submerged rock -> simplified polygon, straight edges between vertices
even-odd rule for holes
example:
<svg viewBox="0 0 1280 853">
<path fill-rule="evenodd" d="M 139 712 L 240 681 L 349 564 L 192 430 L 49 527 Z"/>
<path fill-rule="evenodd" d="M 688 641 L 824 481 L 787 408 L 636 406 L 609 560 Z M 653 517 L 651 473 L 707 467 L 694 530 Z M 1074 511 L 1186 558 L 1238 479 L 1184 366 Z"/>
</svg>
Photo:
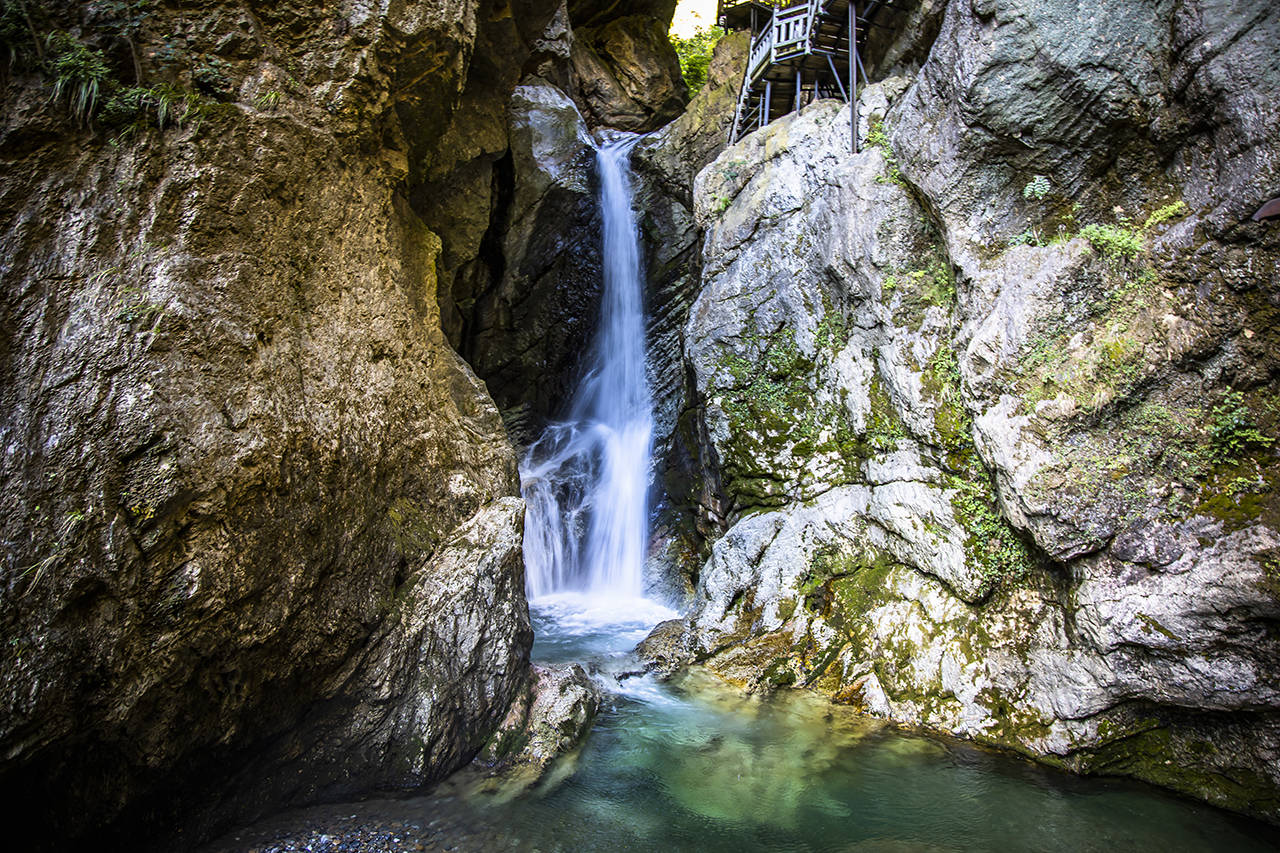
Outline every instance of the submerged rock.
<svg viewBox="0 0 1280 853">
<path fill-rule="evenodd" d="M 646 671 L 655 671 L 661 676 L 670 676 L 684 666 L 690 658 L 690 651 L 688 645 L 688 627 L 683 619 L 671 619 L 658 624 L 634 650 L 636 654 L 644 663 Z"/>
<path fill-rule="evenodd" d="M 476 760 L 480 764 L 526 785 L 536 782 L 545 772 L 552 761 L 578 746 L 587 733 L 600 707 L 602 693 L 579 663 L 555 666 L 534 665 L 532 680 L 513 704 L 507 715 Z"/>
</svg>

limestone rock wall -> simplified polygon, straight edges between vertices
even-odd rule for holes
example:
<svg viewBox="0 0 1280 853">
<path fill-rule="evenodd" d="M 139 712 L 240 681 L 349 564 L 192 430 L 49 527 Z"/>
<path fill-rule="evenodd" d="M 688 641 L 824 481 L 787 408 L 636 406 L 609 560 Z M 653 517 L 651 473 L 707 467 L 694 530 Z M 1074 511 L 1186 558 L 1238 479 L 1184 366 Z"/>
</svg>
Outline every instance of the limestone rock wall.
<svg viewBox="0 0 1280 853">
<path fill-rule="evenodd" d="M 699 571 L 695 604 L 680 640 L 664 625 L 664 660 L 673 647 L 748 686 L 806 685 L 877 714 L 1001 744 L 1077 770 L 1128 773 L 1246 812 L 1280 819 L 1280 632 L 1276 316 L 1280 301 L 1280 237 L 1274 227 L 1246 221 L 1280 181 L 1274 102 L 1280 83 L 1269 4 L 1020 4 L 948 2 L 919 73 L 883 80 L 862 95 L 864 152 L 851 155 L 845 107 L 822 101 L 747 137 L 700 172 L 694 186 L 695 215 L 703 229 L 701 284 L 682 337 L 702 455 L 722 485 L 729 528 Z"/>
<path fill-rule="evenodd" d="M 684 327 L 701 281 L 701 231 L 693 215 L 693 177 L 725 148 L 749 46 L 747 33 L 732 33 L 720 41 L 712 56 L 705 84 L 679 118 L 643 139 L 632 154 L 640 225 L 645 251 L 648 319 L 649 377 L 656 405 L 655 436 L 654 530 L 648 575 L 662 587 L 654 593 L 679 598 L 685 593 L 690 577 L 721 530 L 723 502 L 714 463 L 703 457 L 707 444 L 699 434 L 696 395 L 683 362 Z"/>
<path fill-rule="evenodd" d="M 644 0 L 624 3 L 613 0 L 568 0 L 568 14 L 574 33 L 571 50 L 574 94 L 592 123 L 622 130 L 644 132 L 656 130 L 679 116 L 688 99 L 680 73 L 678 58 L 667 37 L 677 0 Z"/>
<path fill-rule="evenodd" d="M 460 2 L 318 9 L 305 4 L 159 3 L 133 33 L 141 80 L 121 38 L 84 3 L 34 13 L 39 29 L 68 31 L 103 53 L 119 86 L 168 84 L 194 104 L 185 121 L 159 129 L 152 111 L 128 134 L 100 113 L 92 130 L 68 118 L 45 76 L 19 63 L 4 86 L 0 338 L 3 520 L 0 796 L 56 843 L 90 832 L 103 844 L 186 822 L 187 836 L 282 805 L 380 786 L 422 785 L 471 758 L 525 685 L 530 634 L 524 601 L 515 457 L 489 393 L 443 334 L 435 287 L 469 226 L 427 228 L 421 186 L 460 186 L 469 165 L 505 147 L 505 101 L 554 3 Z M 479 115 L 495 102 L 500 140 L 484 138 Z"/>
<path fill-rule="evenodd" d="M 617 131 L 650 131 L 678 116 L 686 98 L 677 59 L 666 35 L 675 5 L 667 0 L 641 4 L 572 2 L 565 0 L 535 40 L 513 99 L 479 114 L 495 144 L 478 170 L 456 170 L 471 186 L 460 198 L 444 185 L 423 185 L 424 206 L 452 225 L 437 227 L 430 214 L 426 220 L 446 238 L 457 230 L 457 255 L 442 258 L 441 277 L 450 284 L 439 295 L 449 338 L 487 383 L 519 445 L 533 439 L 547 419 L 562 413 L 575 386 L 581 346 L 594 332 L 601 281 L 594 159 L 595 134 Z"/>
</svg>

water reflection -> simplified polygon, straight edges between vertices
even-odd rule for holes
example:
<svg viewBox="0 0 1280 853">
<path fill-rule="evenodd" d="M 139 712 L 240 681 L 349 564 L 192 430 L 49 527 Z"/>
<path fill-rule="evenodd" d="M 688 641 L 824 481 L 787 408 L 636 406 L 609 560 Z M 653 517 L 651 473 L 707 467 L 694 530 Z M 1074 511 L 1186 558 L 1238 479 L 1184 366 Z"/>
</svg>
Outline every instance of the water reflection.
<svg viewBox="0 0 1280 853">
<path fill-rule="evenodd" d="M 538 658 L 584 661 L 611 692 L 586 744 L 533 789 L 499 783 L 475 769 L 457 774 L 430 796 L 314 808 L 238 834 L 234 841 L 211 848 L 220 851 L 278 850 L 641 851 L 808 851 L 900 853 L 907 851 L 1259 851 L 1280 849 L 1275 829 L 1135 783 L 1075 777 L 958 741 L 911 734 L 799 691 L 753 698 L 697 669 L 664 684 L 642 673 L 628 650 L 652 623 L 671 614 L 653 603 L 565 595 L 534 603 Z M 384 847 L 364 844 L 369 837 L 394 839 Z"/>
<path fill-rule="evenodd" d="M 599 677 L 624 689 L 611 696 L 589 739 L 565 775 L 511 801 L 461 782 L 444 795 L 478 824 L 500 828 L 494 842 L 510 849 L 569 850 L 804 850 L 808 851 L 1133 850 L 1272 850 L 1280 837 L 1264 826 L 1130 782 L 1077 778 L 964 743 L 908 733 L 801 691 L 751 697 L 698 669 L 662 685 L 648 676 L 625 676 L 636 668 L 616 638 L 610 648 L 608 620 L 565 613 L 573 607 L 562 599 L 552 610 L 535 608 L 540 651 L 565 659 L 592 659 Z M 632 637 L 625 619 L 614 636 Z"/>
</svg>

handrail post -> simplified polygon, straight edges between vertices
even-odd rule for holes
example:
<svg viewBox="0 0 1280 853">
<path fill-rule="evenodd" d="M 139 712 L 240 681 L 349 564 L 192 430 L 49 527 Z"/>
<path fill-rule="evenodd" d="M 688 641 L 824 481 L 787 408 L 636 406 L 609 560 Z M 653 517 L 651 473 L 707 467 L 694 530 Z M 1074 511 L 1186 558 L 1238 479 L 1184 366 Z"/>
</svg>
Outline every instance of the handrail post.
<svg viewBox="0 0 1280 853">
<path fill-rule="evenodd" d="M 853 154 L 859 153 L 858 129 L 857 83 L 857 17 L 855 0 L 850 0 L 848 8 L 849 18 L 849 44 L 848 57 L 850 84 L 851 145 Z"/>
</svg>

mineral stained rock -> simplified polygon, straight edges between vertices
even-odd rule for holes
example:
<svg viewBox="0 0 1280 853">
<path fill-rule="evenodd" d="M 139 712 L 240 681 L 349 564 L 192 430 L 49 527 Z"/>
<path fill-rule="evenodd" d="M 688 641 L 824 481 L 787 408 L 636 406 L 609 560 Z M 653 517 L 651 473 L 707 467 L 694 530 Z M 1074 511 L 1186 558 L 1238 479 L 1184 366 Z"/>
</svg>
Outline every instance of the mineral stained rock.
<svg viewBox="0 0 1280 853">
<path fill-rule="evenodd" d="M 428 782 L 471 760 L 526 683 L 531 636 L 523 593 L 522 518 L 512 446 L 483 383 L 446 342 L 437 305 L 437 265 L 454 247 L 427 228 L 411 200 L 424 181 L 445 182 L 491 148 L 506 149 L 504 107 L 525 59 L 556 6 L 531 0 L 352 7 L 321 14 L 312 6 L 207 2 L 155 9 L 134 35 L 143 79 L 194 91 L 216 72 L 225 83 L 216 96 L 195 95 L 198 111 L 160 131 L 153 115 L 127 135 L 101 117 L 96 131 L 69 119 L 42 74 L 16 67 L 3 88 L 1 221 L 0 402 L 4 664 L 0 669 L 0 797 L 57 844 L 92 831 L 101 844 L 183 824 L 186 843 L 215 826 L 316 797 Z M 33 12 L 37 27 L 75 32 L 94 48 L 118 46 L 86 3 Z M 462 112 L 482 101 L 500 104 L 493 144 L 458 130 Z M 111 71 L 125 88 L 134 64 L 110 52 Z M 480 46 L 500 39 L 505 50 L 478 58 Z"/>
<path fill-rule="evenodd" d="M 862 153 L 851 155 L 847 106 L 820 101 L 744 138 L 698 174 L 692 200 L 703 232 L 700 287 L 682 337 L 700 459 L 722 486 L 727 530 L 698 569 L 694 609 L 681 630 L 664 625 L 655 664 L 683 654 L 748 687 L 809 686 L 875 714 L 1000 744 L 1077 770 L 1126 773 L 1254 814 L 1280 820 L 1280 464 L 1276 450 L 1280 235 L 1248 218 L 1280 179 L 1280 114 L 1263 106 L 1280 96 L 1279 21 L 1265 4 L 1027 4 L 950 2 L 937 22 L 932 49 L 895 48 L 926 60 L 862 93 Z"/>
</svg>

